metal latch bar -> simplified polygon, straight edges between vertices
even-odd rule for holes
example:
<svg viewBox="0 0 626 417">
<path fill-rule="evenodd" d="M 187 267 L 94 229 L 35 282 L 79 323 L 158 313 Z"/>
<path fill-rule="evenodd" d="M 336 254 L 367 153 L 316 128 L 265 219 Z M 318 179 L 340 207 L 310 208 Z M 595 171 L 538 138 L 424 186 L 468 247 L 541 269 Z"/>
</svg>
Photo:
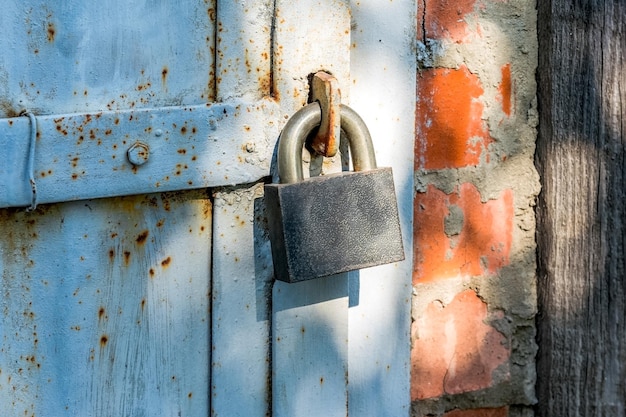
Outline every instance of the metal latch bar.
<svg viewBox="0 0 626 417">
<path fill-rule="evenodd" d="M 255 103 L 221 103 L 193 106 L 180 106 L 108 112 L 37 116 L 37 141 L 34 160 L 34 176 L 37 186 L 37 200 L 39 204 L 164 191 L 170 191 L 230 185 L 255 181 L 269 174 L 272 150 L 283 122 L 277 104 L 271 100 L 262 100 Z M 26 207 L 32 204 L 32 189 L 29 179 L 28 158 L 31 127 L 28 117 L 0 119 L 0 148 L 5 160 L 0 166 L 0 207 Z M 148 150 L 147 159 L 140 164 L 129 160 L 128 151 L 138 143 L 146 145 Z"/>
</svg>

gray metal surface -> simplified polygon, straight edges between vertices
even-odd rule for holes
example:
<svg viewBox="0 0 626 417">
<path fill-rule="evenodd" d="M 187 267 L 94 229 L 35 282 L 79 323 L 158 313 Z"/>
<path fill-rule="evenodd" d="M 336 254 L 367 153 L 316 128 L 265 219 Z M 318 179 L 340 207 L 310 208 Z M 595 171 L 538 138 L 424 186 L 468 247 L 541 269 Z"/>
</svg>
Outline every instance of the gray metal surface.
<svg viewBox="0 0 626 417">
<path fill-rule="evenodd" d="M 321 112 L 319 103 L 311 103 L 297 111 L 289 120 L 282 131 L 278 145 L 278 170 L 280 182 L 284 184 L 303 181 L 302 151 L 306 138 L 321 123 Z M 341 127 L 349 141 L 351 158 L 355 171 L 367 170 L 376 168 L 375 154 L 370 135 L 367 127 L 359 115 L 346 105 L 340 105 Z"/>
<path fill-rule="evenodd" d="M 404 254 L 400 232 L 392 174 L 389 167 L 374 170 L 357 172 L 347 172 L 312 178 L 299 183 L 267 185 L 265 190 L 276 278 L 283 281 L 295 282 L 403 260 Z"/>
</svg>

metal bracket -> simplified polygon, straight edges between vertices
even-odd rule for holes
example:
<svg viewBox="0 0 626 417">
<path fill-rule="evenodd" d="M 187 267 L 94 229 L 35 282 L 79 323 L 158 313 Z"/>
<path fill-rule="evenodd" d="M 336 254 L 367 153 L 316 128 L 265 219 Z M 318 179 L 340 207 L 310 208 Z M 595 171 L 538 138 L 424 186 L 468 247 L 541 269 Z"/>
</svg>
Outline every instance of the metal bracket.
<svg viewBox="0 0 626 417">
<path fill-rule="evenodd" d="M 311 89 L 311 96 L 312 102 L 318 101 L 321 109 L 321 123 L 315 137 L 311 142 L 309 146 L 318 154 L 327 157 L 335 156 L 338 150 L 340 131 L 340 113 L 341 95 L 337 79 L 331 75 L 322 71 L 318 71 L 313 77 Z"/>
<path fill-rule="evenodd" d="M 277 104 L 269 99 L 253 103 L 237 102 L 190 106 L 180 106 L 105 112 L 50 115 L 35 116 L 0 119 L 0 155 L 4 162 L 0 167 L 0 207 L 33 207 L 38 204 L 145 193 L 212 187 L 253 182 L 268 175 L 273 147 L 271 141 L 278 137 L 282 123 Z M 253 145 L 260 141 L 260 146 Z"/>
</svg>

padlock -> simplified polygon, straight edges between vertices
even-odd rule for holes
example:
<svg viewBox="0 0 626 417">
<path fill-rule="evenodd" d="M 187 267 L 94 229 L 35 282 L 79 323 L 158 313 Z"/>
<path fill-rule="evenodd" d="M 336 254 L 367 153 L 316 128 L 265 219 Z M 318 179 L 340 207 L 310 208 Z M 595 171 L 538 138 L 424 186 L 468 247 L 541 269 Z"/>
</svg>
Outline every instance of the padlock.
<svg viewBox="0 0 626 417">
<path fill-rule="evenodd" d="M 395 190 L 391 168 L 377 168 L 371 137 L 366 125 L 357 113 L 346 105 L 340 105 L 341 129 L 348 140 L 354 171 L 318 176 L 303 180 L 302 151 L 307 136 L 320 124 L 321 111 L 318 103 L 311 103 L 294 114 L 287 123 L 279 139 L 277 161 L 279 184 L 267 184 L 264 190 L 275 275 L 276 279 L 292 283 L 403 260 L 405 256 L 402 241 Z"/>
</svg>

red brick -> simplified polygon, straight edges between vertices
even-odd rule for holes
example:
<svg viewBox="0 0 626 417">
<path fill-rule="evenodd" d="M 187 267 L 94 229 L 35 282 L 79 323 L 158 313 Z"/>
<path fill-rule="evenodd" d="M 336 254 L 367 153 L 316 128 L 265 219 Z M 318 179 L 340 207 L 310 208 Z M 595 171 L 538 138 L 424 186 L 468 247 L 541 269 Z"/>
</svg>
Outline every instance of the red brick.
<svg viewBox="0 0 626 417">
<path fill-rule="evenodd" d="M 501 67 L 501 81 L 498 88 L 499 93 L 498 98 L 502 106 L 502 110 L 507 116 L 511 115 L 512 88 L 511 71 L 511 64 L 507 64 Z"/>
<path fill-rule="evenodd" d="M 439 68 L 419 72 L 417 86 L 417 106 L 416 127 L 417 133 L 415 149 L 417 168 L 431 170 L 475 166 L 480 163 L 482 154 L 493 140 L 490 136 L 482 120 L 484 106 L 479 99 L 484 92 L 479 79 L 463 65 L 458 69 L 445 69 Z"/>
<path fill-rule="evenodd" d="M 466 410 L 457 410 L 446 413 L 444 417 L 508 417 L 508 407 L 502 407 L 500 408 L 485 408 Z"/>
<path fill-rule="evenodd" d="M 513 205 L 513 194 L 511 190 L 506 190 L 496 199 L 483 203 L 477 189 L 471 183 L 464 183 L 451 194 L 447 194 L 430 185 L 425 193 L 417 193 L 414 202 L 415 206 L 414 223 L 414 266 L 413 283 L 417 284 L 461 276 L 477 276 L 496 273 L 501 267 L 509 264 L 512 239 L 514 212 Z M 462 213 L 462 224 L 458 234 L 449 236 L 445 229 L 446 217 L 450 215 L 453 207 Z"/>
<path fill-rule="evenodd" d="M 468 28 L 465 19 L 466 15 L 474 11 L 475 0 L 426 0 L 425 9 L 422 9 L 423 23 L 423 29 L 419 36 L 425 35 L 429 39 L 449 39 L 458 43 L 462 42 L 466 37 L 468 33 Z"/>
<path fill-rule="evenodd" d="M 506 338 L 494 328 L 483 323 L 487 316 L 487 306 L 471 289 L 458 294 L 445 308 L 440 302 L 434 302 L 427 306 L 426 310 L 413 324 L 412 334 L 414 339 L 411 355 L 412 366 L 411 385 L 411 400 L 418 400 L 437 397 L 445 394 L 455 394 L 483 389 L 491 386 L 493 382 L 492 373 L 499 366 L 507 362 L 510 352 L 504 345 Z"/>
</svg>

